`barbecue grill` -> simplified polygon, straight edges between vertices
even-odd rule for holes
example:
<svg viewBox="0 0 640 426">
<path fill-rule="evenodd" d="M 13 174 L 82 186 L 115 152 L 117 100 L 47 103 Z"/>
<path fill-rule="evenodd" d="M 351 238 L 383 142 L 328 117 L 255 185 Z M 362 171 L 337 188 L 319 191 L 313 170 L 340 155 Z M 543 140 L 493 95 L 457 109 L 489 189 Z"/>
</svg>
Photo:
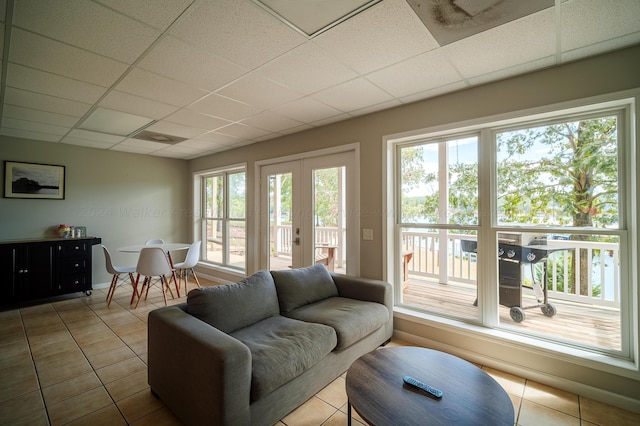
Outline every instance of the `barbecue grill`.
<svg viewBox="0 0 640 426">
<path fill-rule="evenodd" d="M 525 319 L 525 310 L 539 307 L 545 316 L 552 317 L 557 313 L 556 307 L 548 301 L 547 288 L 547 263 L 544 263 L 542 283 L 535 281 L 534 264 L 546 261 L 550 253 L 568 249 L 564 247 L 547 245 L 545 237 L 528 238 L 527 234 L 507 234 L 509 238 L 501 238 L 498 244 L 499 266 L 499 304 L 510 308 L 510 315 L 513 321 L 520 322 Z M 523 306 L 522 297 L 522 288 L 532 289 L 536 296 L 538 304 Z M 461 240 L 461 248 L 463 252 L 472 253 L 477 253 L 477 240 Z M 526 285 L 524 281 L 524 267 L 527 263 L 532 268 L 532 285 Z M 528 244 L 522 244 L 521 240 L 529 239 Z"/>
</svg>

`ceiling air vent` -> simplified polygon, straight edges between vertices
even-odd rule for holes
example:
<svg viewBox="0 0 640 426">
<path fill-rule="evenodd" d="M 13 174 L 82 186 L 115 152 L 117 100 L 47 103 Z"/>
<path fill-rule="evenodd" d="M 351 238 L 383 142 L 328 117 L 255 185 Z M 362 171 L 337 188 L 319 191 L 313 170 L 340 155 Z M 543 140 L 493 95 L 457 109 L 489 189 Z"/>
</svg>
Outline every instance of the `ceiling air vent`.
<svg viewBox="0 0 640 426">
<path fill-rule="evenodd" d="M 406 0 L 436 40 L 442 46 L 509 22 L 554 6 L 556 0 L 422 0 Z"/>
<path fill-rule="evenodd" d="M 147 131 L 141 131 L 131 138 L 142 140 L 166 144 L 171 145 L 176 144 L 187 139 L 171 135 L 164 134 Z"/>
</svg>

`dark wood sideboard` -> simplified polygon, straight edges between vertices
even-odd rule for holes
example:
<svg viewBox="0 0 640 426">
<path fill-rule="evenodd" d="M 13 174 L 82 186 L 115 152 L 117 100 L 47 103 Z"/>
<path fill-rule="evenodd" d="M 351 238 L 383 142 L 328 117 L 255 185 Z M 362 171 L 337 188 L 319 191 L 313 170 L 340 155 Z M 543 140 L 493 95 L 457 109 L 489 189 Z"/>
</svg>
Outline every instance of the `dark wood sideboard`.
<svg viewBox="0 0 640 426">
<path fill-rule="evenodd" d="M 0 282 L 0 306 L 7 306 L 20 304 L 24 302 L 53 297 L 71 293 L 80 292 L 90 295 L 92 291 L 92 246 L 101 243 L 101 239 L 96 237 L 83 237 L 81 238 L 51 238 L 20 240 L 0 241 L 0 269 L 3 273 L 3 278 Z"/>
</svg>

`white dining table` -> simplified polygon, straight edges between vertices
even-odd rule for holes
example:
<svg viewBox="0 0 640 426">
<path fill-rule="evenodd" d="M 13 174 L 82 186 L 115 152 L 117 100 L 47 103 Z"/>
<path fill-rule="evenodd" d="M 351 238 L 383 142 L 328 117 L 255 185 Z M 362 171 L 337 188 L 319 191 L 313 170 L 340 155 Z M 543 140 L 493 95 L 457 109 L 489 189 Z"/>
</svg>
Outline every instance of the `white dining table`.
<svg viewBox="0 0 640 426">
<path fill-rule="evenodd" d="M 117 251 L 123 252 L 138 253 L 144 248 L 151 248 L 155 247 L 162 248 L 167 255 L 172 271 L 172 275 L 176 288 L 177 296 L 180 297 L 180 292 L 176 274 L 170 252 L 173 251 L 186 250 L 190 248 L 190 244 L 186 243 L 154 243 L 150 244 L 140 244 L 120 247 Z M 137 293 L 137 288 L 135 288 L 133 293 Z M 138 280 L 136 279 L 136 285 Z M 139 279 L 139 273 L 138 276 Z"/>
</svg>

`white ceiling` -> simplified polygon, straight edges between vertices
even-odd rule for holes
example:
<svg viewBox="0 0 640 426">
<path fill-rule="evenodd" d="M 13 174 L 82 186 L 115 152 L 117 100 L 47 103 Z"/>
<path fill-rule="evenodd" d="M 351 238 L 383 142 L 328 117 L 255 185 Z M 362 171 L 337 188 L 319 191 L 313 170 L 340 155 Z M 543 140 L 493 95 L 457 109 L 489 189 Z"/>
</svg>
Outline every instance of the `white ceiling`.
<svg viewBox="0 0 640 426">
<path fill-rule="evenodd" d="M 640 43 L 640 0 L 555 0 L 554 6 L 441 47 L 405 0 L 385 0 L 310 40 L 248 0 L 0 0 L 1 42 L 3 56 L 0 135 L 185 159 L 193 158 L 292 133 L 476 85 Z M 145 130 L 177 136 L 187 140 L 173 145 L 81 130 L 80 125 L 97 107 L 133 114 L 157 121 Z M 427 0 L 442 3 L 452 4 L 454 0 Z"/>
</svg>

